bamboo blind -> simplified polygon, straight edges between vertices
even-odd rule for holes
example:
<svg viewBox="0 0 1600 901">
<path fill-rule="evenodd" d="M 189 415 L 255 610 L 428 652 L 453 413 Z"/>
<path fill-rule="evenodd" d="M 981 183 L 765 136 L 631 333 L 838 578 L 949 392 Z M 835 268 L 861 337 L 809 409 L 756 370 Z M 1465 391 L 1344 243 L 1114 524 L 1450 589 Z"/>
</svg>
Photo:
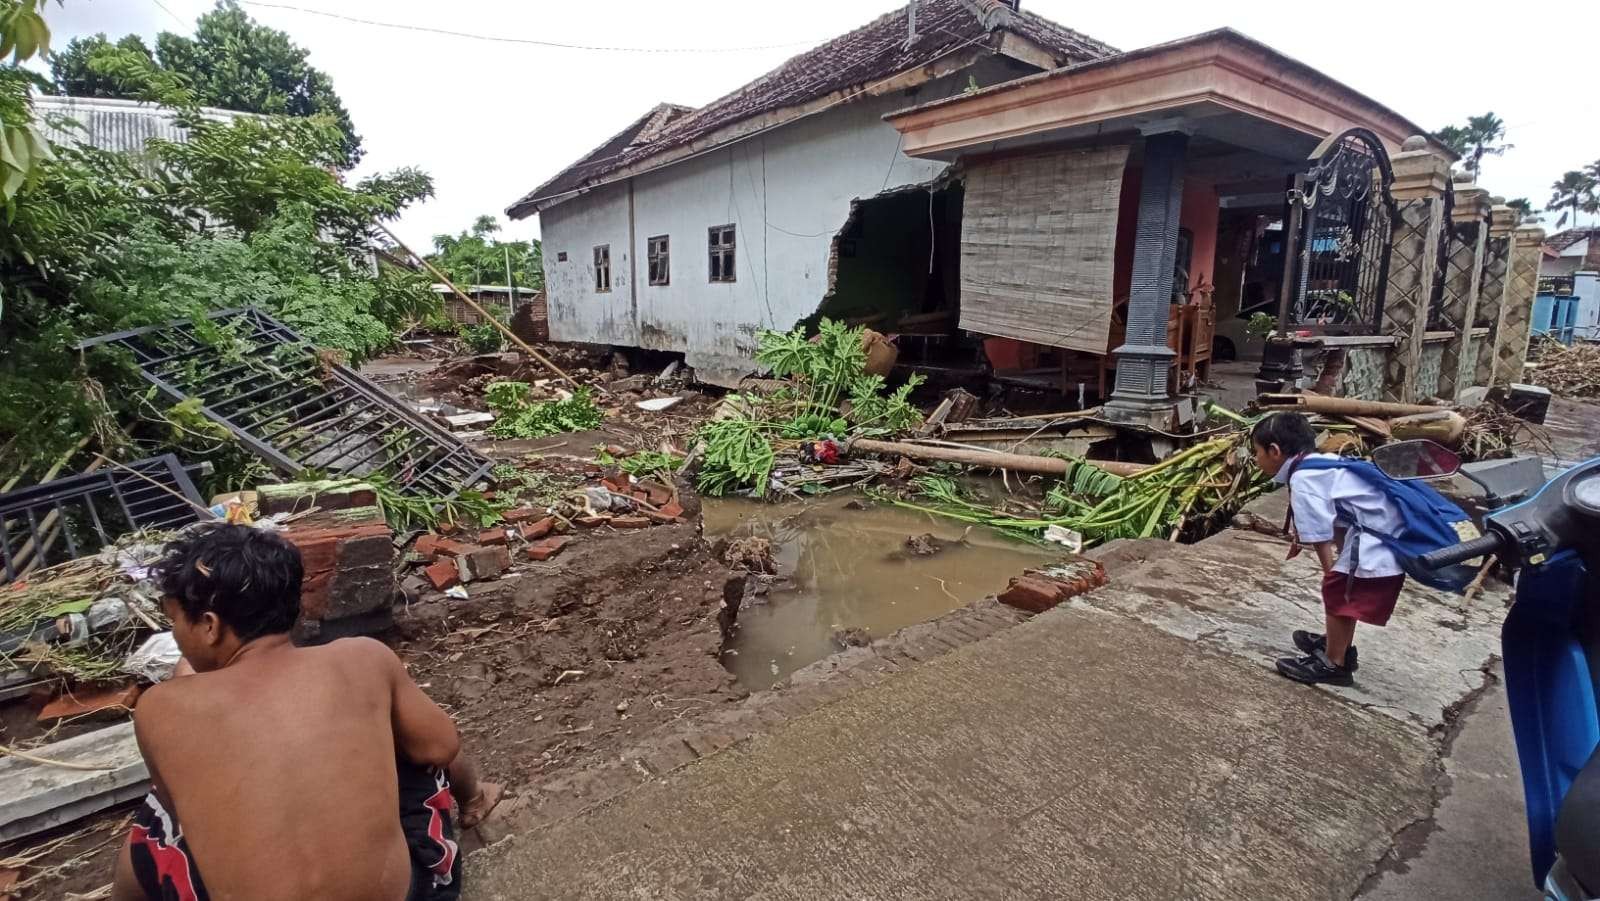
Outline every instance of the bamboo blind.
<svg viewBox="0 0 1600 901">
<path fill-rule="evenodd" d="M 961 250 L 961 327 L 978 333 L 1103 354 L 1110 339 L 1115 244 L 1122 180 L 1129 148 L 1119 145 L 989 161 L 971 167 L 966 177 Z"/>
</svg>

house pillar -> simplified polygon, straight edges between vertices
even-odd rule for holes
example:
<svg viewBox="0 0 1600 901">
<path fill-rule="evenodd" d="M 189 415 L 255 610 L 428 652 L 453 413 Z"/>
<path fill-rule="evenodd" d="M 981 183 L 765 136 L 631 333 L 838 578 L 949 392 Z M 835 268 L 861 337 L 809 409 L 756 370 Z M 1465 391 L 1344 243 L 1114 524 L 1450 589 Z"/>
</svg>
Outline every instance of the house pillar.
<svg viewBox="0 0 1600 901">
<path fill-rule="evenodd" d="M 1454 403 L 1462 389 L 1471 385 L 1477 353 L 1472 336 L 1482 279 L 1483 263 L 1489 228 L 1490 204 L 1487 192 L 1466 180 L 1464 173 L 1456 179 L 1452 223 L 1458 240 L 1452 241 L 1446 261 L 1443 306 L 1443 317 L 1454 334 L 1444 346 L 1437 395 Z"/>
<path fill-rule="evenodd" d="M 1475 326 L 1490 328 L 1490 334 L 1484 337 L 1472 356 L 1473 376 L 1471 384 L 1488 387 L 1493 384 L 1495 348 L 1499 335 L 1500 317 L 1504 304 L 1510 258 L 1511 240 L 1519 220 L 1519 213 L 1504 204 L 1504 198 L 1494 197 L 1491 201 L 1490 221 L 1485 249 Z"/>
<path fill-rule="evenodd" d="M 1495 342 L 1493 385 L 1516 383 L 1522 380 L 1531 337 L 1531 312 L 1536 293 L 1545 232 L 1538 227 L 1528 226 L 1516 229 L 1512 236 L 1506 287 Z"/>
<path fill-rule="evenodd" d="M 1397 208 L 1397 221 L 1391 235 L 1391 256 L 1380 332 L 1397 339 L 1385 366 L 1383 398 L 1390 402 L 1415 403 L 1421 373 L 1430 302 L 1438 267 L 1439 248 L 1444 222 L 1445 197 L 1449 176 L 1449 161 L 1428 151 L 1426 138 L 1414 136 L 1403 142 L 1402 151 L 1391 159 L 1394 176 L 1392 192 Z"/>
<path fill-rule="evenodd" d="M 1168 388 L 1169 372 L 1176 352 L 1168 346 L 1167 337 L 1189 131 L 1169 121 L 1146 132 L 1125 343 L 1113 351 L 1116 357 L 1116 379 L 1114 389 L 1102 412 L 1111 420 L 1168 427 L 1176 411 L 1176 403 Z"/>
</svg>

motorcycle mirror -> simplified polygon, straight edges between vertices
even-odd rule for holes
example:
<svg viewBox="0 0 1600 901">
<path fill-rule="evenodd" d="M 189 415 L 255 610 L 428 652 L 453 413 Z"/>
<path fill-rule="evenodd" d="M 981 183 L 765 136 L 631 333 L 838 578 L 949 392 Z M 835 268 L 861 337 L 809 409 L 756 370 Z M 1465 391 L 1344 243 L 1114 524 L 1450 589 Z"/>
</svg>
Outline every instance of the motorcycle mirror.
<svg viewBox="0 0 1600 901">
<path fill-rule="evenodd" d="M 1387 475 L 1398 480 L 1430 479 L 1451 476 L 1460 471 L 1461 461 L 1459 455 L 1434 441 L 1423 439 L 1418 439 L 1387 444 L 1376 449 L 1372 455 L 1372 462 Z"/>
</svg>

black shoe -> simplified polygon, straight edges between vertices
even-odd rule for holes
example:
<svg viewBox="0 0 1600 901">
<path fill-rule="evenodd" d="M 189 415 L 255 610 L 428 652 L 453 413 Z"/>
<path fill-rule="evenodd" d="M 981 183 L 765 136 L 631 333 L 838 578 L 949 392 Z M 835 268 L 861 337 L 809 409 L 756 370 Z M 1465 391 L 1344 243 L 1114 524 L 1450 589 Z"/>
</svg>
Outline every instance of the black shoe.
<svg viewBox="0 0 1600 901">
<path fill-rule="evenodd" d="M 1348 668 L 1334 666 L 1323 653 L 1319 652 L 1300 658 L 1280 658 L 1275 665 L 1280 674 L 1292 680 L 1306 684 L 1324 683 L 1342 686 L 1349 686 L 1353 684 L 1353 678 Z"/>
<path fill-rule="evenodd" d="M 1323 634 L 1310 632 L 1302 630 L 1295 630 L 1292 635 L 1293 642 L 1298 649 L 1306 654 L 1314 654 L 1325 650 L 1326 640 Z M 1352 673 L 1359 669 L 1358 653 L 1356 647 L 1352 645 L 1347 652 L 1345 663 L 1348 670 Z"/>
</svg>

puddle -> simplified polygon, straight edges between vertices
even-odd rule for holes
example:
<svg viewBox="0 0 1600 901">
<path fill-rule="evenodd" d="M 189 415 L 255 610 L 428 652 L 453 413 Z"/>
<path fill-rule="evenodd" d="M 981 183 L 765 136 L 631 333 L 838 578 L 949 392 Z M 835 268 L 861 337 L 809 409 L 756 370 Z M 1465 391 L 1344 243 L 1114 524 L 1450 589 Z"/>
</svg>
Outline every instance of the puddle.
<svg viewBox="0 0 1600 901">
<path fill-rule="evenodd" d="M 761 537 L 770 540 L 783 582 L 774 585 L 768 596 L 740 611 L 738 632 L 727 647 L 739 653 L 722 655 L 725 664 L 747 690 L 764 690 L 794 671 L 840 650 L 832 635 L 842 629 L 865 629 L 875 640 L 899 629 L 926 621 L 997 592 L 1022 570 L 1060 559 L 1049 550 L 1024 545 L 979 527 L 966 534 L 966 543 L 953 545 L 931 556 L 915 556 L 906 551 L 906 538 L 929 533 L 946 540 L 960 540 L 966 527 L 952 521 L 880 504 L 857 511 L 844 506 L 857 497 L 846 493 L 812 501 L 768 504 L 751 501 L 706 499 L 703 508 L 707 539 Z"/>
</svg>

